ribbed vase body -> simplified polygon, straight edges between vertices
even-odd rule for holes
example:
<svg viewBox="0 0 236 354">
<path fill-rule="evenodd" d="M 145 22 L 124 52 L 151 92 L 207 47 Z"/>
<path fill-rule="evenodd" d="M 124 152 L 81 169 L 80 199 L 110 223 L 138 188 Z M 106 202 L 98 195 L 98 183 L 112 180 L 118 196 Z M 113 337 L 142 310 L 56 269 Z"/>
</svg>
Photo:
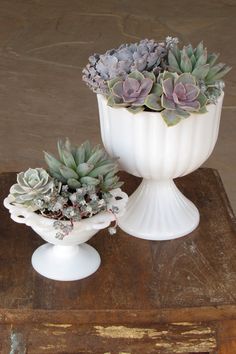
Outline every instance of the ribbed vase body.
<svg viewBox="0 0 236 354">
<path fill-rule="evenodd" d="M 119 157 L 121 168 L 131 174 L 144 178 L 143 182 L 130 198 L 125 215 L 120 218 L 119 223 L 120 227 L 130 234 L 137 237 L 154 240 L 164 240 L 184 236 L 196 228 L 199 222 L 199 214 L 196 208 L 177 188 L 172 180 L 177 177 L 183 176 L 193 171 L 203 164 L 213 151 L 218 135 L 223 98 L 223 93 L 216 105 L 212 104 L 207 106 L 208 113 L 202 114 L 194 114 L 172 127 L 168 127 L 158 112 L 141 112 L 134 115 L 124 108 L 114 108 L 107 106 L 106 98 L 98 94 L 98 102 L 102 140 L 107 151 L 112 157 Z"/>
</svg>

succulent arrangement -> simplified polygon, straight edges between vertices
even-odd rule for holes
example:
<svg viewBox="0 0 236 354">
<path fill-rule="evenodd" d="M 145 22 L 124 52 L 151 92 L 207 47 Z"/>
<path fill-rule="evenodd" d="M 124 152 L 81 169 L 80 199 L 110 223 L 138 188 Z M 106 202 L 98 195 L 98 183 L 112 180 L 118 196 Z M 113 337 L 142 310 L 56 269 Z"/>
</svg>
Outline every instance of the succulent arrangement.
<svg viewBox="0 0 236 354">
<path fill-rule="evenodd" d="M 163 42 L 145 39 L 137 43 L 123 44 L 117 49 L 108 50 L 105 54 L 95 54 L 89 58 L 89 62 L 83 70 L 83 79 L 90 88 L 96 93 L 104 95 L 107 99 L 107 104 L 112 107 L 124 107 L 133 113 L 137 113 L 144 110 L 154 112 L 158 110 L 168 126 L 172 126 L 189 117 L 191 113 L 202 113 L 207 112 L 207 104 L 216 103 L 224 88 L 223 76 L 229 72 L 231 68 L 223 63 L 216 63 L 220 54 L 209 53 L 201 41 L 195 49 L 191 44 L 180 48 L 178 38 L 167 37 Z"/>
<path fill-rule="evenodd" d="M 77 147 L 72 145 L 68 138 L 64 141 L 58 140 L 58 148 L 59 158 L 57 159 L 49 153 L 45 152 L 45 160 L 48 166 L 48 170 L 41 168 L 29 169 L 24 172 L 20 172 L 17 176 L 17 183 L 12 186 L 10 190 L 10 194 L 13 199 L 13 203 L 27 207 L 30 210 L 49 218 L 55 219 L 54 226 L 58 230 L 57 237 L 61 239 L 65 236 L 69 234 L 73 227 L 73 223 L 97 214 L 102 211 L 108 210 L 115 214 L 119 212 L 116 207 L 111 206 L 111 200 L 113 196 L 110 192 L 123 184 L 117 175 L 118 169 L 117 159 L 113 159 L 108 156 L 104 149 L 99 146 L 92 147 L 88 141 Z M 110 233 L 115 233 L 115 227 L 109 229 Z M 71 223 L 62 223 L 69 220 Z"/>
</svg>

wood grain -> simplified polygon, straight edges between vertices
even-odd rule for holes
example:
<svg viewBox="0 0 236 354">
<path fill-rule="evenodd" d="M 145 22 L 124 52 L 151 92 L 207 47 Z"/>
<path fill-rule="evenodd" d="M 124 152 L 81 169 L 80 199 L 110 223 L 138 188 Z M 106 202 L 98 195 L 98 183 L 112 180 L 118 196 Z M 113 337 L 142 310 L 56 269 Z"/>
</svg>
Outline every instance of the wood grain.
<svg viewBox="0 0 236 354">
<path fill-rule="evenodd" d="M 235 320 L 233 321 L 223 321 L 218 323 L 217 333 L 218 345 L 218 354 L 232 354 L 236 353 L 236 322 Z"/>
<path fill-rule="evenodd" d="M 204 324 L 182 323 L 178 323 L 166 325 L 143 327 L 134 323 L 132 327 L 127 325 L 105 326 L 92 326 L 60 324 L 56 324 L 48 322 L 32 326 L 28 324 L 19 327 L 13 326 L 10 331 L 14 334 L 22 348 L 27 348 L 27 354 L 41 354 L 78 353 L 106 354 L 110 353 L 115 354 L 123 353 L 128 354 L 167 354 L 197 352 L 210 351 L 216 348 L 215 331 L 214 327 Z M 12 345 L 13 339 L 10 340 Z"/>
<path fill-rule="evenodd" d="M 76 282 L 61 282 L 51 281 L 38 275 L 31 267 L 31 254 L 43 241 L 28 227 L 14 223 L 9 217 L 8 211 L 0 204 L 0 323 L 5 331 L 9 330 L 8 338 L 17 338 L 22 348 L 26 345 L 29 352 L 36 353 L 35 349 L 44 333 L 48 338 L 42 344 L 47 343 L 48 347 L 45 351 L 50 352 L 50 345 L 54 345 L 55 341 L 70 338 L 77 351 L 64 351 L 65 353 L 94 352 L 94 347 L 90 348 L 85 339 L 91 337 L 99 350 L 105 348 L 113 354 L 112 349 L 117 342 L 117 353 L 144 353 L 144 342 L 150 353 L 175 353 L 178 347 L 186 352 L 209 351 L 215 348 L 215 327 L 218 321 L 236 320 L 236 277 L 235 218 L 230 207 L 218 174 L 214 169 L 201 169 L 176 181 L 179 187 L 199 208 L 201 216 L 200 226 L 188 236 L 175 240 L 158 242 L 141 240 L 130 236 L 119 230 L 116 236 L 109 236 L 107 231 L 99 232 L 90 242 L 100 253 L 102 260 L 101 268 L 89 278 Z M 1 202 L 7 194 L 16 177 L 14 173 L 5 173 L 0 176 Z M 140 182 L 138 178 L 122 173 L 126 191 L 130 194 Z M 190 322 L 194 329 L 193 338 L 186 329 L 187 337 L 182 342 L 178 323 Z M 156 331 L 161 331 L 163 336 L 159 344 L 164 345 L 157 350 L 156 339 L 149 336 Z M 108 338 L 107 334 L 118 336 L 122 334 L 122 338 Z M 138 336 L 142 332 L 142 339 L 132 338 L 132 334 Z M 52 335 L 63 331 L 69 335 Z M 63 349 L 57 352 L 53 348 L 51 353 L 63 353 Z M 195 331 L 209 329 L 209 333 Z M 123 337 L 126 332 L 129 338 Z M 53 324 L 47 327 L 45 323 Z M 165 337 L 162 331 L 167 331 Z"/>
</svg>

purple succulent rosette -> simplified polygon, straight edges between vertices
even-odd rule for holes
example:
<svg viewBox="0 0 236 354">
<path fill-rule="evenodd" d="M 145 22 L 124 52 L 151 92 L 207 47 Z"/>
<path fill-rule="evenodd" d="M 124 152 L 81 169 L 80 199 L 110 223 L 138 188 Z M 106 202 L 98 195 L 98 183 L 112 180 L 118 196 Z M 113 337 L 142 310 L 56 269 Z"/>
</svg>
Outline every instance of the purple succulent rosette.
<svg viewBox="0 0 236 354">
<path fill-rule="evenodd" d="M 120 79 L 118 78 L 110 81 L 109 84 L 110 94 L 108 98 L 108 105 L 113 107 L 116 106 L 122 106 L 127 108 L 134 113 L 144 110 L 144 104 L 147 97 L 151 91 L 154 85 L 155 75 L 146 77 L 142 73 L 135 71 L 130 74 L 124 79 Z"/>
<path fill-rule="evenodd" d="M 89 62 L 83 71 L 83 79 L 94 92 L 106 96 L 108 105 L 112 107 L 124 107 L 133 113 L 137 113 L 141 111 L 159 112 L 168 126 L 176 125 L 182 119 L 189 117 L 191 113 L 207 113 L 206 104 L 216 103 L 224 88 L 223 76 L 231 70 L 225 63 L 217 63 L 219 54 L 208 52 L 201 41 L 195 48 L 190 44 L 181 48 L 178 43 L 178 38 L 168 37 L 162 42 L 145 39 L 137 43 L 123 44 L 118 49 L 112 49 L 103 54 L 95 54 L 89 58 Z"/>
<path fill-rule="evenodd" d="M 83 79 L 86 83 L 95 93 L 99 93 L 107 95 L 109 91 L 108 85 L 108 81 L 118 77 L 124 78 L 133 71 L 137 71 L 144 72 L 142 71 L 154 72 L 158 75 L 166 66 L 166 60 L 168 53 L 168 49 L 178 42 L 178 38 L 167 37 L 165 41 L 159 42 L 152 40 L 144 39 L 137 43 L 123 44 L 118 48 L 109 50 L 103 54 L 95 54 L 89 57 L 89 62 L 83 70 Z"/>
<path fill-rule="evenodd" d="M 161 104 L 164 109 L 161 114 L 165 121 L 169 125 L 174 125 L 178 123 L 181 119 L 189 117 L 191 113 L 206 113 L 206 108 L 207 98 L 200 90 L 196 83 L 195 77 L 189 73 L 184 73 L 180 75 L 171 73 L 165 72 L 161 78 L 163 93 L 161 97 Z"/>
</svg>

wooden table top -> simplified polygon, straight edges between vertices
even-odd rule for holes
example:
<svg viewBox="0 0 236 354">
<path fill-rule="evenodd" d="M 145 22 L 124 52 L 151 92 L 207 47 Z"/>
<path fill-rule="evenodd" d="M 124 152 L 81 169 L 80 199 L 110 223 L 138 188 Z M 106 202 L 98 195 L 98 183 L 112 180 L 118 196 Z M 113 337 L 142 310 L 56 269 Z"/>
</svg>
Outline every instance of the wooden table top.
<svg viewBox="0 0 236 354">
<path fill-rule="evenodd" d="M 189 235 L 175 240 L 161 242 L 141 240 L 130 236 L 119 230 L 116 235 L 110 236 L 106 229 L 100 232 L 89 241 L 100 253 L 102 261 L 101 266 L 95 274 L 83 280 L 72 282 L 61 282 L 49 280 L 36 273 L 31 266 L 31 258 L 33 251 L 44 241 L 28 227 L 15 223 L 10 218 L 8 212 L 2 205 L 2 200 L 7 194 L 16 177 L 15 173 L 4 173 L 0 175 L 0 219 L 0 322 L 18 321 L 45 320 L 50 315 L 52 321 L 68 320 L 83 323 L 110 323 L 119 321 L 127 323 L 138 322 L 199 321 L 236 318 L 236 245 L 235 218 L 230 207 L 217 171 L 210 169 L 200 169 L 176 181 L 178 186 L 199 208 L 201 219 L 199 227 Z M 130 194 L 141 181 L 137 178 L 122 172 L 122 178 L 126 183 L 124 189 Z"/>
</svg>

